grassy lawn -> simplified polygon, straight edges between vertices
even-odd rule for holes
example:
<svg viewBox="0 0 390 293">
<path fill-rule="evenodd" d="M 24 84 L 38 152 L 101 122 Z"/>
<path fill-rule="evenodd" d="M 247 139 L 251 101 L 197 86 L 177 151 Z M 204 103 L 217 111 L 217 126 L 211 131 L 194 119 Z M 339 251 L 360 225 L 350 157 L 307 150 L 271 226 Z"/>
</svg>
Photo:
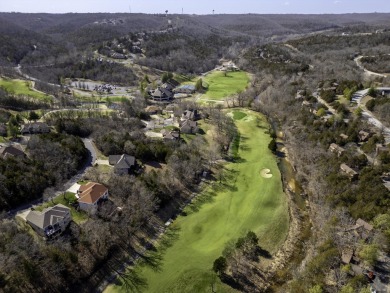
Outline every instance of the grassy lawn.
<svg viewBox="0 0 390 293">
<path fill-rule="evenodd" d="M 202 78 L 204 82 L 208 84 L 208 88 L 206 92 L 202 97 L 202 99 L 211 100 L 220 100 L 227 97 L 234 95 L 238 92 L 242 92 L 247 86 L 250 80 L 250 79 L 247 73 L 243 71 L 233 72 L 228 72 L 226 77 L 223 72 L 215 71 Z"/>
<path fill-rule="evenodd" d="M 0 87 L 4 89 L 6 91 L 15 95 L 22 95 L 27 96 L 46 101 L 48 102 L 52 100 L 52 98 L 48 95 L 38 91 L 33 90 L 30 81 L 27 81 L 15 79 L 6 79 L 0 78 Z"/>
<path fill-rule="evenodd" d="M 71 209 L 71 213 L 72 219 L 75 223 L 79 224 L 86 221 L 88 219 L 88 215 L 84 212 L 80 211 L 77 211 L 71 204 L 77 201 L 75 194 L 70 192 L 66 192 L 64 197 L 63 195 L 58 196 L 52 200 L 43 204 L 38 207 L 35 208 L 35 210 L 42 211 L 44 208 L 51 207 L 57 204 L 62 204 L 70 208 Z"/>
<path fill-rule="evenodd" d="M 249 231 L 253 231 L 258 235 L 261 247 L 273 254 L 283 242 L 287 234 L 289 221 L 287 201 L 282 189 L 281 178 L 276 159 L 267 147 L 270 140 L 267 123 L 264 117 L 248 110 L 239 110 L 247 116 L 233 112 L 233 115 L 241 116 L 241 120 L 235 120 L 240 134 L 237 155 L 239 159 L 224 166 L 225 172 L 223 183 L 216 182 L 208 187 L 192 204 L 186 207 L 185 211 L 187 215 L 178 217 L 169 228 L 168 232 L 159 243 L 157 251 L 149 254 L 147 259 L 133 270 L 129 270 L 129 277 L 134 287 L 132 291 L 149 292 L 210 292 L 210 284 L 215 282 L 216 292 L 236 292 L 219 281 L 211 271 L 214 260 L 220 256 L 227 243 L 235 241 Z M 269 168 L 274 177 L 266 179 L 260 176 L 260 171 L 264 168 Z M 126 290 L 119 285 L 107 287 L 107 292 L 125 292 Z"/>
</svg>

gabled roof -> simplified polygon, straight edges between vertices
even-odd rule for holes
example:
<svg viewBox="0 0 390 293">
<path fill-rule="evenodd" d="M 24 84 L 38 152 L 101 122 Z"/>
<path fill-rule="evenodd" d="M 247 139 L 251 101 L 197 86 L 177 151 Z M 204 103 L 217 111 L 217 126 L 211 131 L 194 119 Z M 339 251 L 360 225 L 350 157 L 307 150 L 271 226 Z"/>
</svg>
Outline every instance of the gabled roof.
<svg viewBox="0 0 390 293">
<path fill-rule="evenodd" d="M 173 79 L 170 79 L 166 82 L 169 83 L 171 86 L 176 87 L 180 84 L 179 82 Z"/>
<path fill-rule="evenodd" d="M 109 164 L 111 165 L 115 165 L 115 168 L 119 168 L 123 169 L 126 168 L 130 169 L 131 167 L 135 165 L 135 158 L 136 157 L 125 154 L 121 155 L 110 155 L 109 158 Z"/>
<path fill-rule="evenodd" d="M 165 95 L 168 97 L 172 97 L 173 95 L 171 91 L 165 88 L 160 88 L 160 91 Z"/>
<path fill-rule="evenodd" d="M 78 202 L 86 203 L 89 204 L 93 204 L 99 200 L 108 190 L 104 185 L 97 183 L 93 182 L 89 182 L 89 183 L 80 186 L 79 191 L 79 197 Z"/>
<path fill-rule="evenodd" d="M 4 158 L 5 159 L 8 157 L 24 157 L 25 155 L 25 153 L 21 150 L 13 146 L 6 146 L 8 147 L 4 147 L 0 148 L 0 157 Z"/>
<path fill-rule="evenodd" d="M 22 126 L 21 132 L 41 133 L 45 133 L 50 132 L 50 128 L 49 127 L 46 123 L 40 122 L 35 122 L 33 123 L 29 123 Z"/>
<path fill-rule="evenodd" d="M 188 120 L 186 120 L 182 122 L 181 127 L 187 126 L 192 127 L 196 127 L 198 126 L 196 121 Z"/>
<path fill-rule="evenodd" d="M 152 96 L 157 97 L 162 97 L 163 94 L 161 90 L 160 89 L 156 89 L 152 94 Z"/>
<path fill-rule="evenodd" d="M 367 230 L 369 231 L 373 230 L 373 226 L 369 224 L 360 218 L 356 221 L 356 226 L 363 227 Z"/>
<path fill-rule="evenodd" d="M 44 209 L 42 212 L 34 211 L 30 211 L 26 218 L 27 222 L 31 223 L 38 227 L 42 229 L 42 230 L 51 225 L 53 225 L 57 223 L 62 221 L 70 212 L 69 208 L 61 204 L 58 204 L 54 206 L 49 208 Z"/>
</svg>

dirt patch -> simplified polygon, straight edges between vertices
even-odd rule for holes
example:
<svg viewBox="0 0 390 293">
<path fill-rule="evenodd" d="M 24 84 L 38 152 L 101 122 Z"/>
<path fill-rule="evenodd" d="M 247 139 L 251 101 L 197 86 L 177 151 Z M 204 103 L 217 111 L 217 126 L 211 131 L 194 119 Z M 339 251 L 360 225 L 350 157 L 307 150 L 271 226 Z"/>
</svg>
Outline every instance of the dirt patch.
<svg viewBox="0 0 390 293">
<path fill-rule="evenodd" d="M 260 172 L 260 174 L 263 178 L 267 178 L 267 179 L 272 177 L 273 176 L 270 172 L 272 171 L 271 170 L 266 168 L 264 170 L 263 168 Z"/>
</svg>

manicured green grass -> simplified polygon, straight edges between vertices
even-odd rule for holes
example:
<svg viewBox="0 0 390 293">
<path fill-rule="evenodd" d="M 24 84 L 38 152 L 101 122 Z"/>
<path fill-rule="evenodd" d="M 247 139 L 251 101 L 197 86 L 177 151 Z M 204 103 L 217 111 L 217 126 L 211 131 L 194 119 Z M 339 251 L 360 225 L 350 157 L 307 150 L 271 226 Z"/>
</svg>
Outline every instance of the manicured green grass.
<svg viewBox="0 0 390 293">
<path fill-rule="evenodd" d="M 287 202 L 282 189 L 281 178 L 276 159 L 267 147 L 271 137 L 267 133 L 269 128 L 264 117 L 248 110 L 239 110 L 248 115 L 240 120 L 236 120 L 236 124 L 240 133 L 240 142 L 238 152 L 239 159 L 234 162 L 225 165 L 224 179 L 222 183 L 216 182 L 210 186 L 190 205 L 185 208 L 186 216 L 179 216 L 170 227 L 156 251 L 148 255 L 147 261 L 131 270 L 130 280 L 134 285 L 133 291 L 148 292 L 211 292 L 211 283 L 215 282 L 217 292 L 236 292 L 222 283 L 211 271 L 214 260 L 220 256 L 227 243 L 235 241 L 249 231 L 253 231 L 258 235 L 260 246 L 273 254 L 283 242 L 287 234 L 289 221 Z M 264 168 L 270 169 L 273 177 L 268 179 L 261 177 L 259 172 Z M 107 287 L 107 292 L 125 292 L 125 288 L 118 286 Z"/>
<path fill-rule="evenodd" d="M 244 91 L 248 84 L 250 79 L 247 73 L 243 71 L 233 72 L 228 72 L 226 76 L 223 72 L 215 71 L 202 78 L 204 82 L 208 84 L 208 88 L 206 92 L 202 97 L 202 99 L 211 100 L 220 100 L 227 97 L 232 96 L 240 92 Z"/>
<path fill-rule="evenodd" d="M 8 79 L 0 78 L 0 88 L 2 88 L 6 91 L 15 95 L 20 95 L 27 96 L 46 101 L 51 101 L 51 97 L 48 95 L 41 92 L 36 91 L 32 89 L 31 82 L 29 81 L 20 80 L 16 79 Z"/>
<path fill-rule="evenodd" d="M 85 212 L 76 210 L 71 204 L 77 201 L 75 194 L 70 192 L 66 192 L 64 197 L 64 195 L 62 195 L 58 196 L 52 200 L 41 205 L 40 206 L 35 208 L 36 210 L 41 211 L 45 208 L 54 206 L 54 205 L 58 204 L 62 204 L 70 208 L 71 209 L 71 213 L 72 219 L 75 223 L 79 224 L 86 221 L 88 218 L 88 216 Z"/>
<path fill-rule="evenodd" d="M 233 119 L 236 120 L 240 120 L 246 117 L 247 115 L 246 113 L 239 111 L 234 111 L 233 114 Z"/>
</svg>

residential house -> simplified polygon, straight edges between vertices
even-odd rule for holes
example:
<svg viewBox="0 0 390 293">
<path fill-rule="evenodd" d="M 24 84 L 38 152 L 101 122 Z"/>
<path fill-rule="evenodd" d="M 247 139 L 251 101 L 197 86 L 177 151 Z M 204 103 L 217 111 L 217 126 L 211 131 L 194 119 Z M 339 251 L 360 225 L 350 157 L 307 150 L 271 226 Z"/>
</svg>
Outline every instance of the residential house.
<svg viewBox="0 0 390 293">
<path fill-rule="evenodd" d="M 239 71 L 239 68 L 231 61 L 226 61 L 228 62 L 223 62 L 222 65 L 221 70 L 224 71 Z"/>
<path fill-rule="evenodd" d="M 182 120 L 190 120 L 195 121 L 200 119 L 200 115 L 198 111 L 199 110 L 188 110 L 184 111 L 184 112 L 182 116 Z"/>
<path fill-rule="evenodd" d="M 199 129 L 198 125 L 196 121 L 186 120 L 182 122 L 181 121 L 180 127 L 180 131 L 181 133 L 190 134 L 196 134 L 199 130 Z"/>
<path fill-rule="evenodd" d="M 0 124 L 0 136 L 4 136 L 3 137 L 7 136 L 7 128 L 5 124 Z"/>
<path fill-rule="evenodd" d="M 384 186 L 390 191 L 390 172 L 385 172 L 387 173 L 383 173 L 381 176 L 382 181 Z"/>
<path fill-rule="evenodd" d="M 159 88 L 152 92 L 151 94 L 151 98 L 155 101 L 168 101 L 172 99 L 173 97 L 173 93 L 166 89 L 159 87 Z"/>
<path fill-rule="evenodd" d="M 381 144 L 377 144 L 376 147 L 376 156 L 378 156 L 384 153 L 388 153 L 389 151 L 388 147 Z"/>
<path fill-rule="evenodd" d="M 371 236 L 373 230 L 373 226 L 360 218 L 356 221 L 356 224 L 346 229 L 345 228 L 345 232 L 353 232 L 355 237 L 356 237 L 356 240 L 365 240 Z"/>
<path fill-rule="evenodd" d="M 78 198 L 79 208 L 92 214 L 96 212 L 99 204 L 103 200 L 108 199 L 109 194 L 107 189 L 104 185 L 94 182 L 90 182 L 84 185 L 81 185 L 77 193 Z"/>
<path fill-rule="evenodd" d="M 329 152 L 330 151 L 333 153 L 338 154 L 336 155 L 341 156 L 345 151 L 345 149 L 334 143 L 332 143 L 329 148 Z"/>
<path fill-rule="evenodd" d="M 371 136 L 370 133 L 369 133 L 365 131 L 361 130 L 360 132 L 359 130 L 358 137 L 360 142 L 366 142 L 370 137 Z"/>
<path fill-rule="evenodd" d="M 354 251 L 353 249 L 349 248 L 342 251 L 342 256 L 341 258 L 343 263 L 345 264 L 349 264 L 353 261 Z"/>
<path fill-rule="evenodd" d="M 50 130 L 49 126 L 45 123 L 40 122 L 36 122 L 34 123 L 30 123 L 26 124 L 22 127 L 21 132 L 22 135 L 31 134 L 36 134 L 49 133 L 50 131 Z"/>
<path fill-rule="evenodd" d="M 344 163 L 340 165 L 340 170 L 352 180 L 357 179 L 358 175 L 358 173 L 354 170 L 345 164 Z"/>
<path fill-rule="evenodd" d="M 174 88 L 178 87 L 180 84 L 179 82 L 173 79 L 170 79 L 166 82 L 169 84 Z"/>
<path fill-rule="evenodd" d="M 196 89 L 194 85 L 182 85 L 178 87 L 177 87 L 172 91 L 177 94 L 178 93 L 187 94 L 191 94 L 195 93 Z"/>
<path fill-rule="evenodd" d="M 161 113 L 162 112 L 161 108 L 160 108 L 156 106 L 152 105 L 153 106 L 149 106 L 145 108 L 145 112 L 150 115 L 155 114 Z"/>
<path fill-rule="evenodd" d="M 33 210 L 29 212 L 26 218 L 27 223 L 40 235 L 46 238 L 51 238 L 60 234 L 64 231 L 71 221 L 72 220 L 70 210 L 69 208 L 61 204 L 56 205 L 45 209 L 41 212 Z"/>
<path fill-rule="evenodd" d="M 164 139 L 164 140 L 169 141 L 175 141 L 180 139 L 180 131 L 173 131 L 165 130 L 165 129 L 161 132 Z"/>
<path fill-rule="evenodd" d="M 135 157 L 125 154 L 121 155 L 110 155 L 109 158 L 109 164 L 114 166 L 114 172 L 119 175 L 129 174 L 130 170 L 135 167 L 136 163 Z"/>
<path fill-rule="evenodd" d="M 135 54 L 141 54 L 142 53 L 142 49 L 138 46 L 132 46 L 132 52 Z"/>
<path fill-rule="evenodd" d="M 26 157 L 26 154 L 20 149 L 16 147 L 12 146 L 4 146 L 0 148 L 0 158 L 5 159 L 9 158 L 10 157 L 15 157 L 22 158 Z"/>
<path fill-rule="evenodd" d="M 118 59 L 127 59 L 127 56 L 123 54 L 115 52 L 112 52 L 111 54 L 111 58 Z"/>
<path fill-rule="evenodd" d="M 169 83 L 165 83 L 161 85 L 161 88 L 163 88 L 171 92 L 173 91 L 174 87 L 175 86 L 173 86 Z"/>
<path fill-rule="evenodd" d="M 298 90 L 295 97 L 296 100 L 304 99 L 305 95 L 304 97 L 306 91 L 304 90 Z"/>
</svg>

